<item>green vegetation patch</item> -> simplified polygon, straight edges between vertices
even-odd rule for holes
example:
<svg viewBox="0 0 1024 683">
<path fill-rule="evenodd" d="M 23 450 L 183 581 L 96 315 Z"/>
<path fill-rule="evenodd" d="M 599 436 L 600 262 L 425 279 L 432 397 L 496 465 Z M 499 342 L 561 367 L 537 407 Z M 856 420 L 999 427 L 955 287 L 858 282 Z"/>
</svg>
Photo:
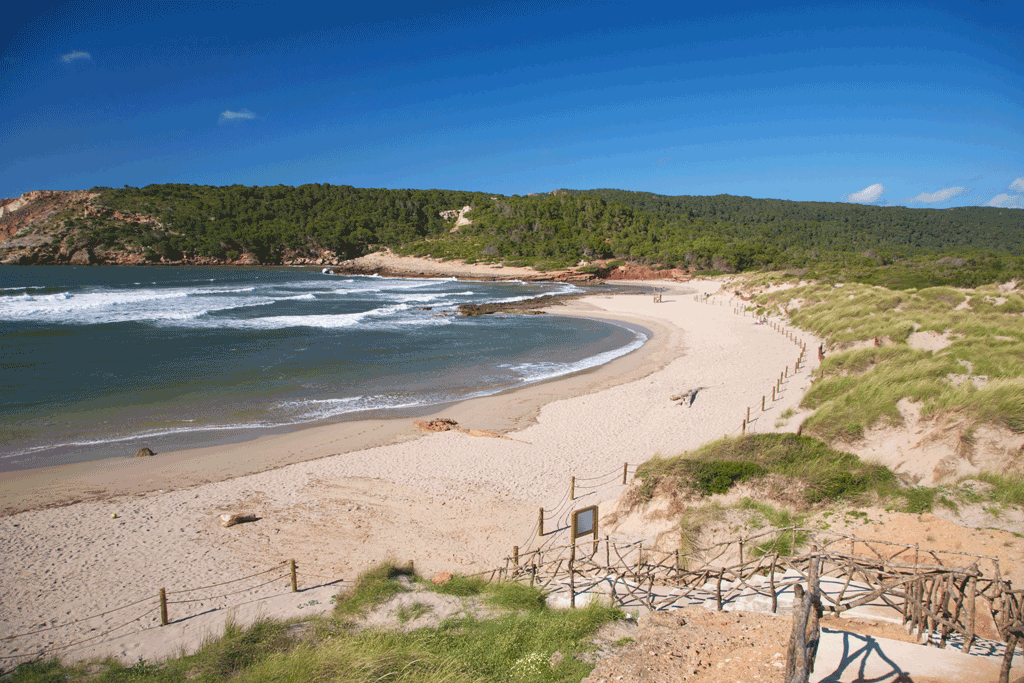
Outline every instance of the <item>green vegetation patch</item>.
<svg viewBox="0 0 1024 683">
<path fill-rule="evenodd" d="M 342 592 L 337 598 L 334 609 L 334 616 L 339 617 L 358 615 L 386 601 L 393 596 L 401 592 L 403 588 L 394 580 L 400 576 L 413 577 L 414 573 L 412 569 L 405 567 L 400 567 L 392 563 L 385 563 L 363 573 L 359 575 L 352 589 Z"/>
<path fill-rule="evenodd" d="M 131 681 L 219 683 L 227 679 L 241 683 L 302 682 L 377 683 L 382 681 L 408 683 L 503 683 L 507 681 L 578 682 L 592 671 L 593 665 L 578 661 L 573 654 L 594 648 L 588 641 L 600 626 L 623 617 L 622 611 L 595 604 L 576 610 L 550 610 L 545 605 L 541 591 L 521 584 L 484 584 L 479 591 L 490 604 L 510 610 L 494 619 L 461 618 L 448 620 L 436 628 L 423 628 L 407 633 L 388 630 L 353 631 L 350 627 L 351 613 L 377 605 L 403 589 L 395 580 L 403 575 L 420 584 L 425 582 L 395 565 L 385 565 L 364 573 L 354 589 L 339 596 L 338 603 L 350 605 L 344 611 L 312 622 L 311 636 L 299 641 L 289 636 L 288 624 L 264 620 L 245 630 L 229 624 L 224 636 L 208 643 L 200 652 L 156 665 L 141 663 L 129 667 L 112 660 L 64 666 L 53 660 L 32 662 L 17 668 L 8 679 L 13 683 L 54 683 L 79 682 L 116 683 Z M 478 585 L 461 576 L 455 585 Z M 415 604 L 409 610 L 407 621 L 417 616 Z M 551 659 L 556 650 L 564 657 Z"/>
<path fill-rule="evenodd" d="M 737 482 L 771 473 L 785 476 L 803 483 L 805 502 L 812 504 L 827 500 L 850 499 L 870 491 L 889 496 L 898 490 L 895 475 L 883 466 L 864 463 L 854 455 L 833 449 L 819 439 L 791 434 L 764 434 L 722 439 L 707 444 L 692 452 L 671 458 L 653 458 L 639 467 L 637 475 L 643 482 L 642 486 L 656 488 L 661 480 L 670 477 L 704 495 L 726 491 Z"/>
</svg>

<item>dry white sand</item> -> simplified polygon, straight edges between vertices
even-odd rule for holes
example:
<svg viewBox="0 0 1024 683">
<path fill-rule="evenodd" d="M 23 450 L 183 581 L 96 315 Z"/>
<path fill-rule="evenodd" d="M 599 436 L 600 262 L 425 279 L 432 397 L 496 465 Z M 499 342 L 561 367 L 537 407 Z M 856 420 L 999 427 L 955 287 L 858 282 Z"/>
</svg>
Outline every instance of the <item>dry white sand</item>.
<svg viewBox="0 0 1024 683">
<path fill-rule="evenodd" d="M 505 430 L 510 439 L 480 438 L 453 432 L 416 436 L 409 420 L 328 426 L 226 447 L 7 476 L 0 483 L 5 508 L 20 509 L 82 498 L 77 504 L 32 509 L 0 518 L 0 551 L 5 560 L 0 579 L 0 656 L 23 655 L 47 647 L 70 660 L 109 654 L 155 660 L 198 647 L 204 636 L 221 632 L 230 607 L 242 622 L 260 613 L 291 618 L 329 607 L 330 587 L 291 595 L 283 571 L 195 593 L 172 593 L 261 572 L 292 557 L 298 561 L 300 589 L 344 578 L 385 559 L 414 560 L 421 574 L 444 570 L 468 573 L 497 567 L 516 545 L 534 545 L 538 506 L 559 512 L 546 525 L 563 525 L 569 509 L 609 501 L 620 493 L 623 462 L 636 465 L 657 454 L 672 455 L 725 435 L 738 435 L 749 406 L 753 433 L 796 428 L 797 419 L 775 426 L 782 412 L 797 405 L 808 384 L 818 340 L 799 334 L 809 350 L 806 364 L 793 374 L 799 343 L 732 310 L 732 299 L 723 295 L 698 303 L 693 294 L 717 291 L 719 282 L 698 282 L 671 286 L 658 304 L 649 296 L 610 294 L 589 297 L 553 312 L 634 321 L 656 333 L 645 348 L 591 372 L 455 406 L 442 412 L 469 428 Z M 198 599 L 170 606 L 171 625 L 160 628 L 154 598 L 162 586 L 173 600 Z M 215 516 L 226 511 L 255 512 L 260 521 L 223 529 Z M 670 401 L 668 396 L 703 386 L 689 408 Z M 64 624 L 139 600 L 147 602 L 77 624 Z M 772 387 L 788 365 L 789 373 L 777 402 L 771 402 Z M 570 477 L 579 477 L 575 502 L 565 501 Z M 5 638 L 43 628 L 49 630 L 25 637 Z M 89 638 L 93 639 L 65 651 L 58 648 Z"/>
</svg>

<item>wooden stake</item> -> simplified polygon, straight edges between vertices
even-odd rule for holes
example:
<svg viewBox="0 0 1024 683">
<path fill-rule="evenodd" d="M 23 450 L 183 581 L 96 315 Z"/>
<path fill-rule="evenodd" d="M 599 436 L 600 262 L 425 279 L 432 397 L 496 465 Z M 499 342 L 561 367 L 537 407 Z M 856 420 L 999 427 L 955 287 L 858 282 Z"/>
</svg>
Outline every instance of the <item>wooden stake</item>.
<svg viewBox="0 0 1024 683">
<path fill-rule="evenodd" d="M 772 560 L 772 564 L 770 570 L 770 588 L 772 600 L 772 612 L 773 614 L 777 613 L 778 599 L 775 582 L 775 570 L 778 554 L 774 553 Z"/>
<path fill-rule="evenodd" d="M 623 468 L 623 476 L 622 483 L 624 486 L 627 482 L 628 464 L 628 462 L 625 462 Z"/>
<path fill-rule="evenodd" d="M 764 412 L 766 408 L 765 409 L 765 404 L 766 396 L 762 396 L 762 401 L 761 408 L 762 412 Z"/>
<path fill-rule="evenodd" d="M 746 409 L 746 422 L 749 422 L 750 420 L 750 410 L 749 405 Z"/>
<path fill-rule="evenodd" d="M 720 568 L 718 575 L 716 591 L 716 611 L 722 611 L 722 583 L 724 572 L 724 568 Z"/>
<path fill-rule="evenodd" d="M 1012 665 L 1012 661 L 1017 644 L 1020 639 L 1018 636 L 1010 635 L 1007 641 L 999 679 L 999 683 L 1009 683 L 1009 676 Z"/>
<path fill-rule="evenodd" d="M 570 500 L 575 500 L 575 484 L 576 478 L 572 475 L 570 485 Z"/>
<path fill-rule="evenodd" d="M 290 571 L 291 587 L 291 592 L 295 593 L 298 592 L 297 586 L 297 582 L 296 563 L 294 559 L 290 559 L 289 562 Z"/>
<path fill-rule="evenodd" d="M 161 617 L 161 625 L 165 627 L 168 623 L 167 601 L 165 588 L 160 588 L 159 594 Z"/>
<path fill-rule="evenodd" d="M 570 554 L 568 566 L 570 582 L 570 607 L 574 609 L 576 606 L 575 575 L 574 567 L 576 551 L 575 538 L 571 547 L 570 548 Z"/>
<path fill-rule="evenodd" d="M 774 402 L 776 399 L 776 387 L 773 386 L 772 393 L 772 401 Z"/>
<path fill-rule="evenodd" d="M 513 565 L 518 568 L 519 566 L 519 546 L 513 546 Z"/>
<path fill-rule="evenodd" d="M 539 510 L 538 535 L 540 536 L 544 536 L 544 510 L 542 506 Z"/>
<path fill-rule="evenodd" d="M 747 425 L 747 421 L 745 418 L 742 423 L 741 430 L 741 435 L 745 435 L 746 425 Z"/>
<path fill-rule="evenodd" d="M 969 610 L 966 616 L 967 636 L 962 647 L 962 651 L 969 654 L 975 638 L 977 577 L 972 576 L 967 587 L 967 591 L 965 599 L 967 603 L 965 607 Z"/>
</svg>

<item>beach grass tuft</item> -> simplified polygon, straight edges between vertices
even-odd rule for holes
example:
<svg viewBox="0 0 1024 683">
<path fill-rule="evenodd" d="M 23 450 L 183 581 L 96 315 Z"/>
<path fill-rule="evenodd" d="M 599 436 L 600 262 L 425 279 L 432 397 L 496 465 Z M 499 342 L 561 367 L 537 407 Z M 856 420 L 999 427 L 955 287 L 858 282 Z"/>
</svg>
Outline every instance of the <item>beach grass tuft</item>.
<svg viewBox="0 0 1024 683">
<path fill-rule="evenodd" d="M 402 586 L 395 581 L 398 576 L 415 577 L 412 569 L 388 562 L 364 572 L 357 577 L 355 584 L 352 588 L 339 594 L 335 602 L 334 613 L 337 617 L 357 615 L 382 603 L 394 595 L 403 591 Z"/>
</svg>

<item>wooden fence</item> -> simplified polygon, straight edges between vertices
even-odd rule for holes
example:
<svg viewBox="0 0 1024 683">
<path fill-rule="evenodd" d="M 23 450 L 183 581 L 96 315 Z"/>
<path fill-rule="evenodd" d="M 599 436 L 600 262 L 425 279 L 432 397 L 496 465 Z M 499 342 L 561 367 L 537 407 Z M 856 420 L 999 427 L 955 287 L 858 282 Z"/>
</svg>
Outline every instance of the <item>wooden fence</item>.
<svg viewBox="0 0 1024 683">
<path fill-rule="evenodd" d="M 1008 673 L 1014 650 L 1024 639 L 1024 590 L 1015 589 L 1001 575 L 998 558 L 962 552 L 930 550 L 916 546 L 798 527 L 767 530 L 688 553 L 660 551 L 644 547 L 641 542 L 619 543 L 607 538 L 515 553 L 506 559 L 505 565 L 488 573 L 491 580 L 522 580 L 550 592 L 568 591 L 573 607 L 581 595 L 601 594 L 621 607 L 642 606 L 655 611 L 696 604 L 712 604 L 718 609 L 741 600 L 760 600 L 768 612 L 779 613 L 780 597 L 810 583 L 812 569 L 821 588 L 818 599 L 823 610 L 837 615 L 862 606 L 887 609 L 922 641 L 942 648 L 955 643 L 966 653 L 978 648 L 978 637 L 1005 644 L 1004 669 Z M 789 549 L 800 546 L 808 550 L 790 553 Z"/>
</svg>

